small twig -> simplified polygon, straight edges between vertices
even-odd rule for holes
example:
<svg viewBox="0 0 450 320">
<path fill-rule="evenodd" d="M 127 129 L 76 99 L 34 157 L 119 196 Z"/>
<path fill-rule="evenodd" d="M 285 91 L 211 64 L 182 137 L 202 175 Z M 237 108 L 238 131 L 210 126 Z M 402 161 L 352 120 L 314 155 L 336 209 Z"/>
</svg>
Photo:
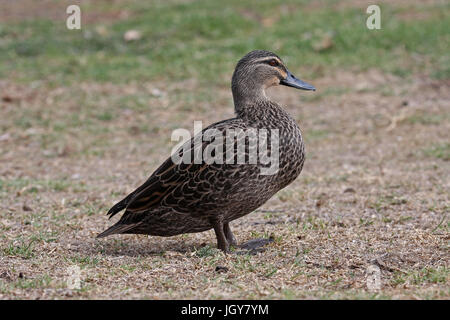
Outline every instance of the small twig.
<svg viewBox="0 0 450 320">
<path fill-rule="evenodd" d="M 444 221 L 446 217 L 446 215 L 445 213 L 443 217 L 437 226 L 433 229 L 431 233 L 434 233 L 441 225 Z"/>
<path fill-rule="evenodd" d="M 403 270 L 396 267 L 390 266 L 387 265 L 382 259 L 383 259 L 388 256 L 388 253 L 386 253 L 376 258 L 371 260 L 370 263 L 378 266 L 381 268 L 390 272 L 396 271 L 407 274 L 407 272 Z"/>
<path fill-rule="evenodd" d="M 390 121 L 390 125 L 387 127 L 386 131 L 389 132 L 395 129 L 397 125 L 397 123 L 402 121 L 407 118 L 407 114 L 406 109 L 402 109 L 400 112 L 400 114 L 392 117 L 389 117 Z"/>
</svg>

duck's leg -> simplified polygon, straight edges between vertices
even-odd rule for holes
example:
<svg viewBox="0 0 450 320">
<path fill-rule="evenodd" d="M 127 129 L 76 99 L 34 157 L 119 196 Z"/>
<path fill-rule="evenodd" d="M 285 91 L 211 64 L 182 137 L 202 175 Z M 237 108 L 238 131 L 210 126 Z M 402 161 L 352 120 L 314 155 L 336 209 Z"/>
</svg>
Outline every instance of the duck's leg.
<svg viewBox="0 0 450 320">
<path fill-rule="evenodd" d="M 229 245 L 236 247 L 238 246 L 237 243 L 236 239 L 232 232 L 228 222 L 226 223 L 224 223 L 224 232 Z"/>
<path fill-rule="evenodd" d="M 216 235 L 218 248 L 226 253 L 230 252 L 229 251 L 229 245 L 225 235 L 224 229 L 224 225 L 222 221 L 216 221 L 213 223 L 213 227 Z"/>
</svg>

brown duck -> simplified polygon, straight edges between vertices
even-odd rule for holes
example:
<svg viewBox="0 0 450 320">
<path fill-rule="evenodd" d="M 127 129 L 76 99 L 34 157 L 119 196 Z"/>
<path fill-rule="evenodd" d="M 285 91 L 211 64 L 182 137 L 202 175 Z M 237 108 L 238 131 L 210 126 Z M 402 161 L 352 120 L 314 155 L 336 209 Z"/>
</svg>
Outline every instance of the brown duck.
<svg viewBox="0 0 450 320">
<path fill-rule="evenodd" d="M 265 93 L 266 88 L 280 84 L 303 90 L 316 90 L 313 86 L 298 79 L 290 73 L 281 59 L 274 53 L 262 50 L 255 50 L 244 56 L 237 64 L 232 79 L 232 90 L 236 117 L 210 125 L 180 148 L 175 154 L 179 156 L 188 155 L 189 161 L 174 161 L 173 156 L 168 159 L 149 177 L 147 181 L 109 210 L 107 214 L 111 217 L 125 208 L 123 216 L 117 223 L 98 235 L 98 238 L 114 234 L 145 234 L 159 236 L 171 236 L 186 233 L 202 232 L 214 228 L 219 249 L 228 252 L 231 245 L 237 246 L 236 240 L 230 228 L 230 222 L 250 213 L 262 205 L 277 192 L 295 180 L 302 170 L 304 159 L 304 145 L 300 129 L 296 121 L 279 105 L 268 98 Z M 219 155 L 214 147 L 210 154 L 221 161 L 195 160 L 195 155 L 201 154 L 211 146 L 217 147 L 219 143 L 228 144 L 226 150 L 234 151 L 230 157 L 223 152 Z M 275 161 L 268 163 L 267 158 L 257 157 L 256 161 L 251 162 L 251 152 L 266 145 L 267 154 Z M 243 134 L 252 130 L 267 133 L 256 143 L 255 136 Z M 203 139 L 209 128 L 223 137 L 221 141 L 217 135 L 210 139 Z M 261 170 L 270 168 L 276 168 L 268 173 Z M 239 155 L 244 155 L 244 161 L 239 161 Z M 229 132 L 240 133 L 233 136 Z M 245 147 L 238 147 L 239 143 Z"/>
</svg>

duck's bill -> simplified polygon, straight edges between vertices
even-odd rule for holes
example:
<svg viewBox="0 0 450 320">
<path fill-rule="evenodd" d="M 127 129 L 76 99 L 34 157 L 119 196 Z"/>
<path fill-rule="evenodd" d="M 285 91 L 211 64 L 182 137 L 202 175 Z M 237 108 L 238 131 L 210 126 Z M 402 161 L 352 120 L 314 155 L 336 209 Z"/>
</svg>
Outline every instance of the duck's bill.
<svg viewBox="0 0 450 320">
<path fill-rule="evenodd" d="M 315 87 L 301 80 L 296 78 L 292 73 L 288 72 L 286 79 L 281 80 L 280 83 L 282 85 L 304 90 L 308 90 L 315 91 L 316 89 Z"/>
</svg>

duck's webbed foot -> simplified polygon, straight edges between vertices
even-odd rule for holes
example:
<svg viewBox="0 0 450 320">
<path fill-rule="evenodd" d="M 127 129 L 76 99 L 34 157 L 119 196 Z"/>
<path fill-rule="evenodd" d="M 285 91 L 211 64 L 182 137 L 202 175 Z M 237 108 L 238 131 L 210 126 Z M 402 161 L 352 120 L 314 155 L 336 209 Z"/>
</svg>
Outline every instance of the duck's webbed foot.
<svg viewBox="0 0 450 320">
<path fill-rule="evenodd" d="M 263 247 L 270 243 L 274 241 L 274 239 L 272 236 L 268 238 L 263 238 L 253 239 L 246 242 L 240 245 L 238 247 L 247 251 L 241 251 L 237 253 L 240 254 L 257 254 L 255 253 L 266 251 Z"/>
<path fill-rule="evenodd" d="M 238 246 L 236 239 L 231 230 L 228 222 L 224 223 L 217 220 L 214 224 L 214 229 L 217 239 L 217 244 L 218 248 L 226 253 L 230 253 L 230 246 L 237 248 L 244 249 L 235 253 L 239 254 L 254 254 L 265 251 L 264 246 L 274 241 L 274 237 L 253 239 L 246 242 Z"/>
</svg>

